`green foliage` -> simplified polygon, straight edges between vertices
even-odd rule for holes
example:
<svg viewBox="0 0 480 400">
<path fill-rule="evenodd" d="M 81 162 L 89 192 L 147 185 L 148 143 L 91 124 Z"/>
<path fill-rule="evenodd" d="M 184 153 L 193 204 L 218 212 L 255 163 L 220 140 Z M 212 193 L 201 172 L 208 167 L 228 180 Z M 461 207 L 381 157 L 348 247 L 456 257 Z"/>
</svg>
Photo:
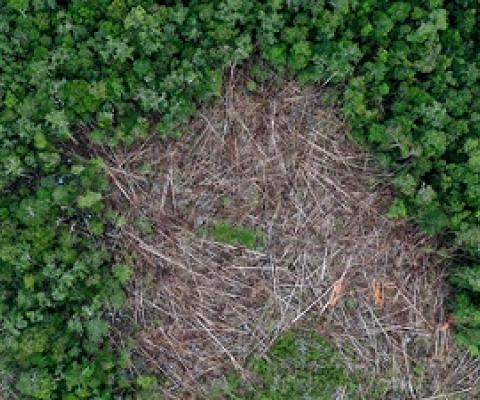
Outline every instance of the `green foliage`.
<svg viewBox="0 0 480 400">
<path fill-rule="evenodd" d="M 144 389 L 150 389 L 156 385 L 157 385 L 157 380 L 155 377 L 151 376 L 142 375 L 138 377 L 137 378 L 137 384 L 139 388 Z"/>
<path fill-rule="evenodd" d="M 98 239 L 91 229 L 102 221 L 101 209 L 90 208 L 89 213 L 84 214 L 76 208 L 78 191 L 102 191 L 107 187 L 97 160 L 83 164 L 80 173 L 78 166 L 62 166 L 57 175 L 41 178 L 35 187 L 19 184 L 16 193 L 5 194 L 0 201 L 0 292 L 0 317 L 2 328 L 2 338 L 0 342 L 0 358 L 17 373 L 18 379 L 15 387 L 22 398 L 47 399 L 57 399 L 61 393 L 79 398 L 108 398 L 114 374 L 113 369 L 117 362 L 104 340 L 109 328 L 102 318 L 104 305 L 121 290 L 122 278 L 109 272 L 110 255 L 95 243 Z"/>
<path fill-rule="evenodd" d="M 136 380 L 136 386 L 138 389 L 135 394 L 135 400 L 162 400 L 163 396 L 160 386 L 157 380 L 154 376 L 144 375 L 139 375 Z"/>
<path fill-rule="evenodd" d="M 131 267 L 125 264 L 120 264 L 122 265 L 116 265 L 113 269 L 113 274 L 116 279 L 123 285 L 127 284 L 131 277 L 133 273 L 133 271 Z"/>
<path fill-rule="evenodd" d="M 224 243 L 235 246 L 243 246 L 249 249 L 260 249 L 265 247 L 265 237 L 259 232 L 245 227 L 237 226 L 231 224 L 227 222 L 219 222 L 201 231 L 200 234 L 208 236 L 213 240 L 217 242 Z"/>
<path fill-rule="evenodd" d="M 248 368 L 255 376 L 256 384 L 249 384 L 236 375 L 232 375 L 227 378 L 225 386 L 212 395 L 213 398 L 222 398 L 234 400 L 299 399 L 332 399 L 341 392 L 350 399 L 358 399 L 362 398 L 359 391 L 361 384 L 361 375 L 347 370 L 335 349 L 324 339 L 317 334 L 312 333 L 289 331 L 281 336 L 279 340 L 265 357 L 255 357 L 248 363 Z M 381 398 L 373 393 L 369 393 L 369 399 Z"/>
<path fill-rule="evenodd" d="M 459 293 L 456 299 L 454 318 L 458 326 L 457 338 L 459 342 L 469 349 L 472 354 L 480 356 L 480 265 L 474 265 L 457 268 L 453 272 L 450 278 L 451 282 L 459 288 Z"/>
<path fill-rule="evenodd" d="M 396 199 L 391 206 L 387 214 L 388 217 L 394 219 L 402 219 L 407 217 L 407 210 L 403 201 L 399 199 Z"/>
<path fill-rule="evenodd" d="M 99 203 L 102 199 L 102 197 L 101 193 L 100 193 L 89 191 L 83 195 L 79 196 L 77 200 L 78 204 L 79 207 L 83 209 L 84 208 L 90 208 L 94 206 Z"/>
</svg>

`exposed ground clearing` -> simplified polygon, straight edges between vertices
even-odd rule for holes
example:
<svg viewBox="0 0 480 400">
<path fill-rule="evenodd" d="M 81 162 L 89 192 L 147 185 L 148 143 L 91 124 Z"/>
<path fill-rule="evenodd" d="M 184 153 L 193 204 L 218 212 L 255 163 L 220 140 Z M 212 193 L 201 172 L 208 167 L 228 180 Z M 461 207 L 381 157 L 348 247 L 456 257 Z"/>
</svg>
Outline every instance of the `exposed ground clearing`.
<svg viewBox="0 0 480 400">
<path fill-rule="evenodd" d="M 135 276 L 128 290 L 131 312 L 122 316 L 119 328 L 135 336 L 135 369 L 154 369 L 170 378 L 163 397 L 178 398 L 178 388 L 197 397 L 207 396 L 212 379 L 220 379 L 230 369 L 242 370 L 245 359 L 252 353 L 264 352 L 283 331 L 297 324 L 307 323 L 334 341 L 353 370 L 368 370 L 370 379 L 364 386 L 383 384 L 387 387 L 385 398 L 399 399 L 416 398 L 477 398 L 480 363 L 452 345 L 445 307 L 446 288 L 444 272 L 436 252 L 436 241 L 425 237 L 410 223 L 389 221 L 383 216 L 392 196 L 388 187 L 383 185 L 367 154 L 350 143 L 346 136 L 346 126 L 318 88 L 301 89 L 289 82 L 278 92 L 266 87 L 253 94 L 244 92 L 233 80 L 227 86 L 222 104 L 204 110 L 188 128 L 189 133 L 177 141 L 152 138 L 129 151 L 109 153 L 109 168 L 114 190 L 110 203 L 126 217 L 127 225 L 111 238 L 118 255 L 135 253 Z M 266 248 L 254 250 L 213 242 L 199 236 L 198 229 L 219 221 L 225 221 L 265 232 Z"/>
</svg>

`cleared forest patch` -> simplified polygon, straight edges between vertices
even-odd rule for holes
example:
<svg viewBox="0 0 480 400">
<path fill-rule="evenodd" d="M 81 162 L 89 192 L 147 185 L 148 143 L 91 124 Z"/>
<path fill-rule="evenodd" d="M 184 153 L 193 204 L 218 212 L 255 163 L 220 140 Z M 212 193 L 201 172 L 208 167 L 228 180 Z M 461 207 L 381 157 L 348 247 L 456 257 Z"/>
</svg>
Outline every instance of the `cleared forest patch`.
<svg viewBox="0 0 480 400">
<path fill-rule="evenodd" d="M 118 330 L 134 337 L 133 370 L 154 371 L 167 377 L 163 398 L 178 398 L 184 394 L 206 399 L 213 382 L 220 385 L 227 371 L 235 370 L 248 379 L 245 362 L 251 354 L 264 354 L 284 331 L 303 324 L 331 339 L 353 371 L 369 371 L 364 390 L 376 385 L 385 385 L 385 398 L 476 398 L 480 362 L 457 349 L 450 340 L 450 318 L 446 315 L 444 261 L 438 254 L 438 240 L 425 237 L 410 222 L 389 220 L 385 216 L 393 196 L 366 152 L 353 145 L 347 136 L 348 129 L 325 90 L 318 88 L 302 89 L 290 82 L 278 91 L 267 85 L 249 93 L 233 77 L 224 91 L 223 101 L 200 112 L 199 116 L 188 125 L 186 134 L 179 140 L 152 138 L 126 151 L 105 151 L 113 190 L 109 200 L 112 207 L 124 217 L 124 224 L 112 232 L 110 244 L 119 258 L 131 256 L 136 269 L 128 289 L 129 311 L 111 315 Z M 219 224 L 254 235 L 250 242 L 217 241 L 211 231 Z"/>
</svg>

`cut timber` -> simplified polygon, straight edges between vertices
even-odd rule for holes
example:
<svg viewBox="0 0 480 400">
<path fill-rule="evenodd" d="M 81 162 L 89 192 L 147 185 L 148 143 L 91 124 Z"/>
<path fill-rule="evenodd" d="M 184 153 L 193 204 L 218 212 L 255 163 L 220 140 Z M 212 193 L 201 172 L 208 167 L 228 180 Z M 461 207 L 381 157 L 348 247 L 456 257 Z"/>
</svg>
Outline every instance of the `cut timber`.
<svg viewBox="0 0 480 400">
<path fill-rule="evenodd" d="M 290 82 L 277 92 L 266 86 L 250 94 L 232 80 L 225 90 L 223 102 L 203 111 L 185 128 L 188 132 L 179 140 L 152 138 L 132 149 L 109 154 L 109 170 L 112 177 L 111 205 L 126 218 L 127 223 L 110 243 L 119 257 L 135 254 L 135 275 L 128 289 L 130 313 L 123 314 L 119 329 L 134 334 L 136 369 L 158 371 L 169 378 L 164 398 L 179 398 L 181 392 L 207 399 L 211 380 L 220 379 L 232 368 L 241 371 L 249 354 L 265 352 L 282 332 L 296 324 L 307 324 L 329 337 L 343 350 L 351 368 L 369 371 L 373 386 L 381 382 L 389 387 L 392 398 L 416 398 L 458 391 L 470 391 L 477 383 L 479 364 L 451 346 L 444 302 L 446 291 L 441 263 L 436 253 L 436 240 L 425 237 L 410 223 L 387 220 L 384 215 L 392 199 L 392 194 L 367 154 L 347 140 L 348 130 L 337 109 L 328 102 L 324 89 L 301 89 Z M 199 234 L 200 229 L 224 221 L 263 232 L 266 242 L 263 248 L 255 250 L 215 242 Z M 150 229 L 142 229 L 137 220 L 148 221 Z M 419 366 L 423 366 L 424 376 L 418 377 Z"/>
</svg>

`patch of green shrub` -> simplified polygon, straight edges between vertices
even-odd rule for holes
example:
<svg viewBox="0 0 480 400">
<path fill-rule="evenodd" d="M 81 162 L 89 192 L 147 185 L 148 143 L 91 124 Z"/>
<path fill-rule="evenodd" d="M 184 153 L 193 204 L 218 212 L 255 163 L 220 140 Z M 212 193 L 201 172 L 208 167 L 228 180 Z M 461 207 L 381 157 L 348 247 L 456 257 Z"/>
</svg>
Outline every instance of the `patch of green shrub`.
<svg viewBox="0 0 480 400">
<path fill-rule="evenodd" d="M 264 235 L 257 231 L 245 227 L 233 225 L 227 222 L 219 222 L 200 231 L 201 235 L 210 237 L 214 241 L 235 246 L 243 246 L 251 250 L 265 248 L 265 239 Z"/>
<path fill-rule="evenodd" d="M 350 399 L 357 399 L 364 398 L 359 390 L 363 382 L 360 373 L 348 371 L 338 353 L 327 341 L 317 334 L 310 332 L 290 331 L 283 334 L 267 355 L 263 357 L 255 357 L 249 361 L 247 369 L 254 374 L 254 383 L 246 383 L 237 374 L 229 375 L 223 388 L 216 389 L 216 393 L 212 393 L 212 397 L 232 400 L 295 399 L 307 399 L 330 400 L 341 394 Z M 372 400 L 379 398 L 381 390 L 376 390 L 376 394 L 370 390 L 368 398 Z"/>
</svg>

